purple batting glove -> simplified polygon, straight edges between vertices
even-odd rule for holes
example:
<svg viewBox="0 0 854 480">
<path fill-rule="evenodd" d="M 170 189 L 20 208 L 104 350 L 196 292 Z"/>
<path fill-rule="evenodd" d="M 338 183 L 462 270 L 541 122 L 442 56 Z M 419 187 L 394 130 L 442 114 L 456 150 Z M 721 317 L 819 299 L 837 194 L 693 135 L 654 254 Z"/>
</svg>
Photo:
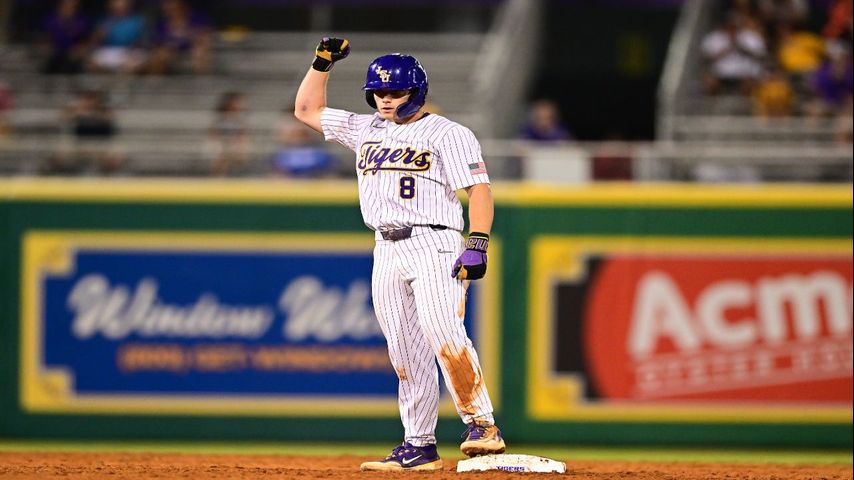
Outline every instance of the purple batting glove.
<svg viewBox="0 0 854 480">
<path fill-rule="evenodd" d="M 484 277 L 487 267 L 487 255 L 486 251 L 488 246 L 489 240 L 488 234 L 477 232 L 472 232 L 466 242 L 466 249 L 455 262 L 452 271 L 452 277 L 456 277 L 460 280 L 476 280 Z"/>
</svg>

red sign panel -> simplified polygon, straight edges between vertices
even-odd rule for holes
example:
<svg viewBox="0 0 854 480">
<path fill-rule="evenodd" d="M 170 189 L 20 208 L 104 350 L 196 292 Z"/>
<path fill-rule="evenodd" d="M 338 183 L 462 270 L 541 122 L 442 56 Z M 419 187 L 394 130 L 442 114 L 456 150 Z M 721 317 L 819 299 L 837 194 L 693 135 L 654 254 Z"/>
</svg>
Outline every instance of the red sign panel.
<svg viewBox="0 0 854 480">
<path fill-rule="evenodd" d="M 589 284 L 583 316 L 584 360 L 589 377 L 601 398 L 641 401 L 684 400 L 838 403 L 852 401 L 852 261 L 850 257 L 675 256 L 609 255 L 600 260 Z"/>
</svg>

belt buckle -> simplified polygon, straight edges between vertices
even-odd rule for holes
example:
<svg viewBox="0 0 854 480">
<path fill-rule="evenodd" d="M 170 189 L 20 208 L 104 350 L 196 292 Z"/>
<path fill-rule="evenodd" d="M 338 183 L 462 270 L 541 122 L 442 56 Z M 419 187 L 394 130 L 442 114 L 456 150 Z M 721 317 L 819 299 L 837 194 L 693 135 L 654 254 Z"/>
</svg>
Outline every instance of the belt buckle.
<svg viewBox="0 0 854 480">
<path fill-rule="evenodd" d="M 381 235 L 384 240 L 397 241 L 406 239 L 411 238 L 412 228 L 411 226 L 393 230 L 380 231 Z"/>
</svg>

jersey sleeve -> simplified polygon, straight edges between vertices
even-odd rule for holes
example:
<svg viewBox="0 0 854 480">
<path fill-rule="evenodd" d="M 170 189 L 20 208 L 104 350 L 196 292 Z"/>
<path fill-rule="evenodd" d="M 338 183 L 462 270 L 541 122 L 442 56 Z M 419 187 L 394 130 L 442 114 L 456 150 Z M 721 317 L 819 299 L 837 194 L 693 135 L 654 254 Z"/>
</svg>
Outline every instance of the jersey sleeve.
<svg viewBox="0 0 854 480">
<path fill-rule="evenodd" d="M 450 186 L 455 190 L 457 190 L 481 183 L 490 183 L 485 163 L 482 157 L 480 144 L 471 130 L 458 124 L 449 130 L 443 137 L 439 145 L 439 152 L 441 157 L 443 168 Z"/>
<path fill-rule="evenodd" d="M 355 151 L 357 147 L 359 129 L 364 120 L 359 117 L 365 117 L 365 115 L 359 115 L 352 112 L 327 107 L 321 113 L 320 121 L 325 140 L 337 142 L 350 149 Z"/>
</svg>

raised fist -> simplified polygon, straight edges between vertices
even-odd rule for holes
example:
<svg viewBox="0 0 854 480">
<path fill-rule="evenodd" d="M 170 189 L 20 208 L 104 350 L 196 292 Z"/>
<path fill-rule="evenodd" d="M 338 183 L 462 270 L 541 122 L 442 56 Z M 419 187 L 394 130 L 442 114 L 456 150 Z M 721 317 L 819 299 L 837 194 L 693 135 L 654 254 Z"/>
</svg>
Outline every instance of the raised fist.
<svg viewBox="0 0 854 480">
<path fill-rule="evenodd" d="M 316 48 L 316 57 L 312 65 L 313 69 L 323 72 L 330 71 L 334 63 L 347 57 L 350 52 L 349 40 L 344 39 L 324 37 Z"/>
</svg>

